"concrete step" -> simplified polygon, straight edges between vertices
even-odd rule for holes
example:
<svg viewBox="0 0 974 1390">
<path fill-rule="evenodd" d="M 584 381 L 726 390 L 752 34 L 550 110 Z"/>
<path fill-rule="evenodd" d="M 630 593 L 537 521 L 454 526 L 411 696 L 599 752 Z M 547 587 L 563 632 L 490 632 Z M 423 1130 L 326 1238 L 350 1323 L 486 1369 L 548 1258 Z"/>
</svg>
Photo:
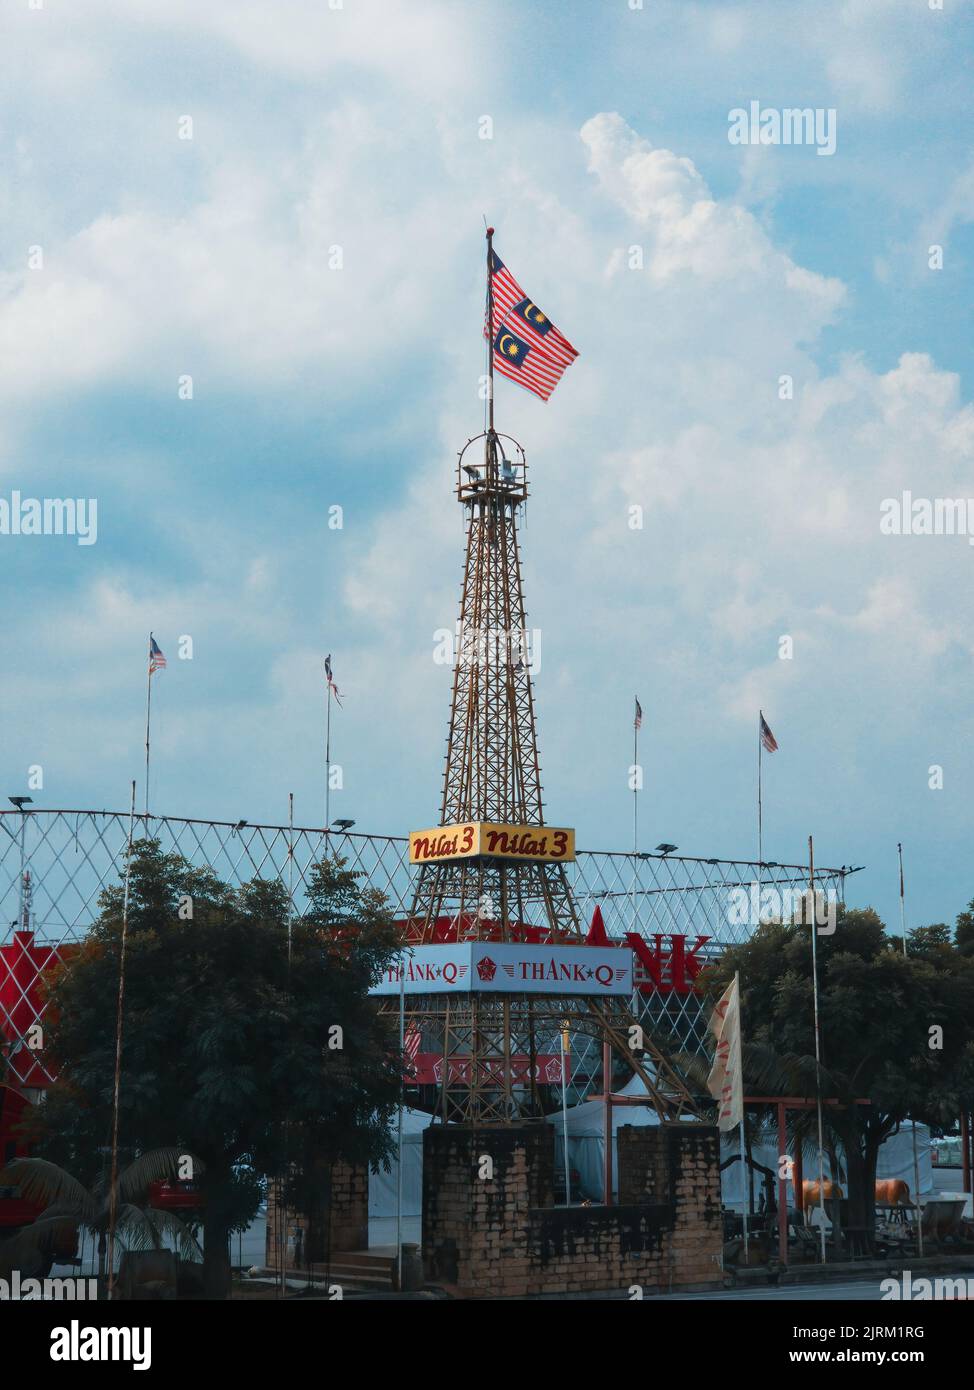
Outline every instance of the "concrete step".
<svg viewBox="0 0 974 1390">
<path fill-rule="evenodd" d="M 394 1283 L 395 1261 L 394 1257 L 363 1251 L 359 1252 L 342 1252 L 333 1256 L 330 1268 L 331 1277 L 338 1282 L 355 1282 L 374 1289 L 391 1289 Z"/>
<path fill-rule="evenodd" d="M 384 1254 L 375 1254 L 368 1251 L 337 1252 L 327 1265 L 323 1262 L 315 1264 L 310 1271 L 306 1268 L 287 1270 L 287 1281 L 299 1284 L 308 1282 L 309 1273 L 314 1285 L 323 1285 L 327 1282 L 352 1285 L 374 1291 L 391 1290 L 394 1285 L 395 1257 Z"/>
</svg>

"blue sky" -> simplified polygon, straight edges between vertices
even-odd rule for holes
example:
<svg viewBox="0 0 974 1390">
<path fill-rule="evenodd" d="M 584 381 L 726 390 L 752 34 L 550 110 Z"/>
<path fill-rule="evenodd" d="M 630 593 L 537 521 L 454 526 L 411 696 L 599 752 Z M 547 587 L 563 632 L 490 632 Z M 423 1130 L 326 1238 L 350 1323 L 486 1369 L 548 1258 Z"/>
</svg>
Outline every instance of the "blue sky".
<svg viewBox="0 0 974 1390">
<path fill-rule="evenodd" d="M 971 848 L 972 551 L 964 536 L 881 536 L 879 503 L 889 496 L 974 497 L 971 314 L 974 202 L 969 76 L 974 20 L 967 0 L 829 0 L 753 3 L 430 3 L 426 0 L 193 4 L 188 0 L 45 0 L 41 11 L 7 5 L 0 20 L 9 78 L 1 98 L 0 495 L 97 497 L 98 541 L 0 536 L 4 598 L 0 762 L 9 792 L 22 791 L 31 764 L 44 768 L 38 806 L 125 806 L 129 779 L 142 776 L 145 636 L 151 626 L 170 660 L 154 687 L 154 809 L 199 817 L 283 820 L 292 790 L 300 823 L 316 824 L 323 805 L 323 654 L 330 649 L 346 708 L 335 712 L 332 751 L 346 782 L 331 807 L 371 831 L 398 834 L 436 821 L 450 672 L 433 663 L 434 632 L 455 622 L 463 528 L 451 491 L 456 450 L 481 426 L 483 212 L 497 228 L 498 252 L 582 353 L 547 406 L 500 382 L 497 421 L 526 445 L 533 483 L 523 547 L 530 623 L 543 633 L 537 698 L 548 815 L 590 848 L 629 847 L 632 694 L 643 703 L 643 848 L 665 839 L 699 855 L 754 855 L 756 711 L 763 706 L 781 748 L 765 765 L 765 855 L 798 860 L 812 832 L 821 862 L 867 864 L 850 897 L 896 919 L 896 840 L 906 845 L 910 921 L 951 920 L 974 894 Z M 728 112 L 755 99 L 765 107 L 835 108 L 837 149 L 729 144 Z M 177 659 L 179 635 L 193 636 L 193 660 Z M 778 399 L 780 375 L 794 377 L 794 400 Z M 943 270 L 928 268 L 929 245 L 943 245 Z M 643 530 L 628 529 L 629 506 L 644 507 Z M 326 526 L 331 505 L 344 508 L 342 531 Z M 193 400 L 178 399 L 181 375 L 193 375 Z M 627 269 L 630 246 L 643 248 L 643 270 Z M 780 636 L 793 638 L 793 660 L 778 659 Z"/>
</svg>

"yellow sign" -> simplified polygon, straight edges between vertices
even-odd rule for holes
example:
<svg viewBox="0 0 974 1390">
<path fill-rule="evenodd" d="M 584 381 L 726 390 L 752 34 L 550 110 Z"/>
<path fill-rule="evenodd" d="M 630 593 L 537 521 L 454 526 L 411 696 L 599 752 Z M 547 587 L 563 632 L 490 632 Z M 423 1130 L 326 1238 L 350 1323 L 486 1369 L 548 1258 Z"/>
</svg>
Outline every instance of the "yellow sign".
<svg viewBox="0 0 974 1390">
<path fill-rule="evenodd" d="M 413 832 L 409 836 L 409 863 L 431 863 L 484 856 L 519 861 L 564 862 L 573 861 L 575 857 L 574 830 L 541 826 L 510 825 L 474 822 Z"/>
</svg>

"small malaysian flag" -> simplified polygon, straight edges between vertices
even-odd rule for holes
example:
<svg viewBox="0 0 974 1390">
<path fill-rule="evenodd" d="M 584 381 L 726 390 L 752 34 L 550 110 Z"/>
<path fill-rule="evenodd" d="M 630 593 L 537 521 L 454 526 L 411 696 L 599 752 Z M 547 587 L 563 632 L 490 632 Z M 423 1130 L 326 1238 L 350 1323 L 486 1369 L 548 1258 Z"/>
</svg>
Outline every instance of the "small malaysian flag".
<svg viewBox="0 0 974 1390">
<path fill-rule="evenodd" d="M 640 729 L 642 724 L 642 709 L 637 696 L 635 699 L 635 710 L 634 727 L 637 732 Z"/>
<path fill-rule="evenodd" d="M 167 663 L 166 659 L 161 649 L 156 642 L 152 633 L 150 633 L 149 646 L 149 661 L 148 672 L 150 676 L 157 671 L 166 667 Z"/>
<path fill-rule="evenodd" d="M 493 309 L 492 321 L 489 326 L 494 365 L 501 374 L 547 401 L 565 370 L 578 356 L 577 350 L 526 294 L 497 255 L 490 250 L 490 275 Z"/>
<path fill-rule="evenodd" d="M 770 728 L 764 718 L 763 713 L 759 712 L 760 720 L 760 737 L 763 748 L 770 753 L 778 750 L 778 744 Z"/>
<path fill-rule="evenodd" d="M 340 694 L 334 682 L 330 654 L 325 657 L 325 670 L 328 690 L 334 694 L 339 707 L 342 707 L 341 703 Z"/>
</svg>

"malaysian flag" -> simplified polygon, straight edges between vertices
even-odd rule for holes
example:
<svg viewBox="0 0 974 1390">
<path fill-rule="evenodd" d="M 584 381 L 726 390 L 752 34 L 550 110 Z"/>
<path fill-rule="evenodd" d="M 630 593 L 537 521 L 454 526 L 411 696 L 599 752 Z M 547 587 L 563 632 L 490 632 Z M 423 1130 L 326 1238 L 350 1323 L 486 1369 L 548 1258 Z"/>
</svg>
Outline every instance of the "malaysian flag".
<svg viewBox="0 0 974 1390">
<path fill-rule="evenodd" d="M 149 659 L 148 672 L 150 676 L 157 671 L 165 668 L 167 664 L 166 659 L 161 649 L 156 642 L 150 631 L 149 646 Z"/>
<path fill-rule="evenodd" d="M 637 732 L 641 728 L 642 720 L 642 709 L 637 696 L 635 699 L 635 710 L 634 727 Z"/>
<path fill-rule="evenodd" d="M 578 355 L 577 351 L 526 294 L 497 255 L 491 250 L 489 259 L 493 310 L 490 332 L 494 365 L 505 376 L 547 401 L 565 370 Z"/>
<path fill-rule="evenodd" d="M 778 750 L 778 745 L 773 734 L 764 718 L 763 713 L 759 711 L 760 723 L 760 737 L 763 748 L 770 753 Z"/>
<path fill-rule="evenodd" d="M 338 689 L 334 682 L 330 654 L 327 654 L 324 663 L 328 690 L 333 693 L 340 707 L 342 707 Z"/>
</svg>

